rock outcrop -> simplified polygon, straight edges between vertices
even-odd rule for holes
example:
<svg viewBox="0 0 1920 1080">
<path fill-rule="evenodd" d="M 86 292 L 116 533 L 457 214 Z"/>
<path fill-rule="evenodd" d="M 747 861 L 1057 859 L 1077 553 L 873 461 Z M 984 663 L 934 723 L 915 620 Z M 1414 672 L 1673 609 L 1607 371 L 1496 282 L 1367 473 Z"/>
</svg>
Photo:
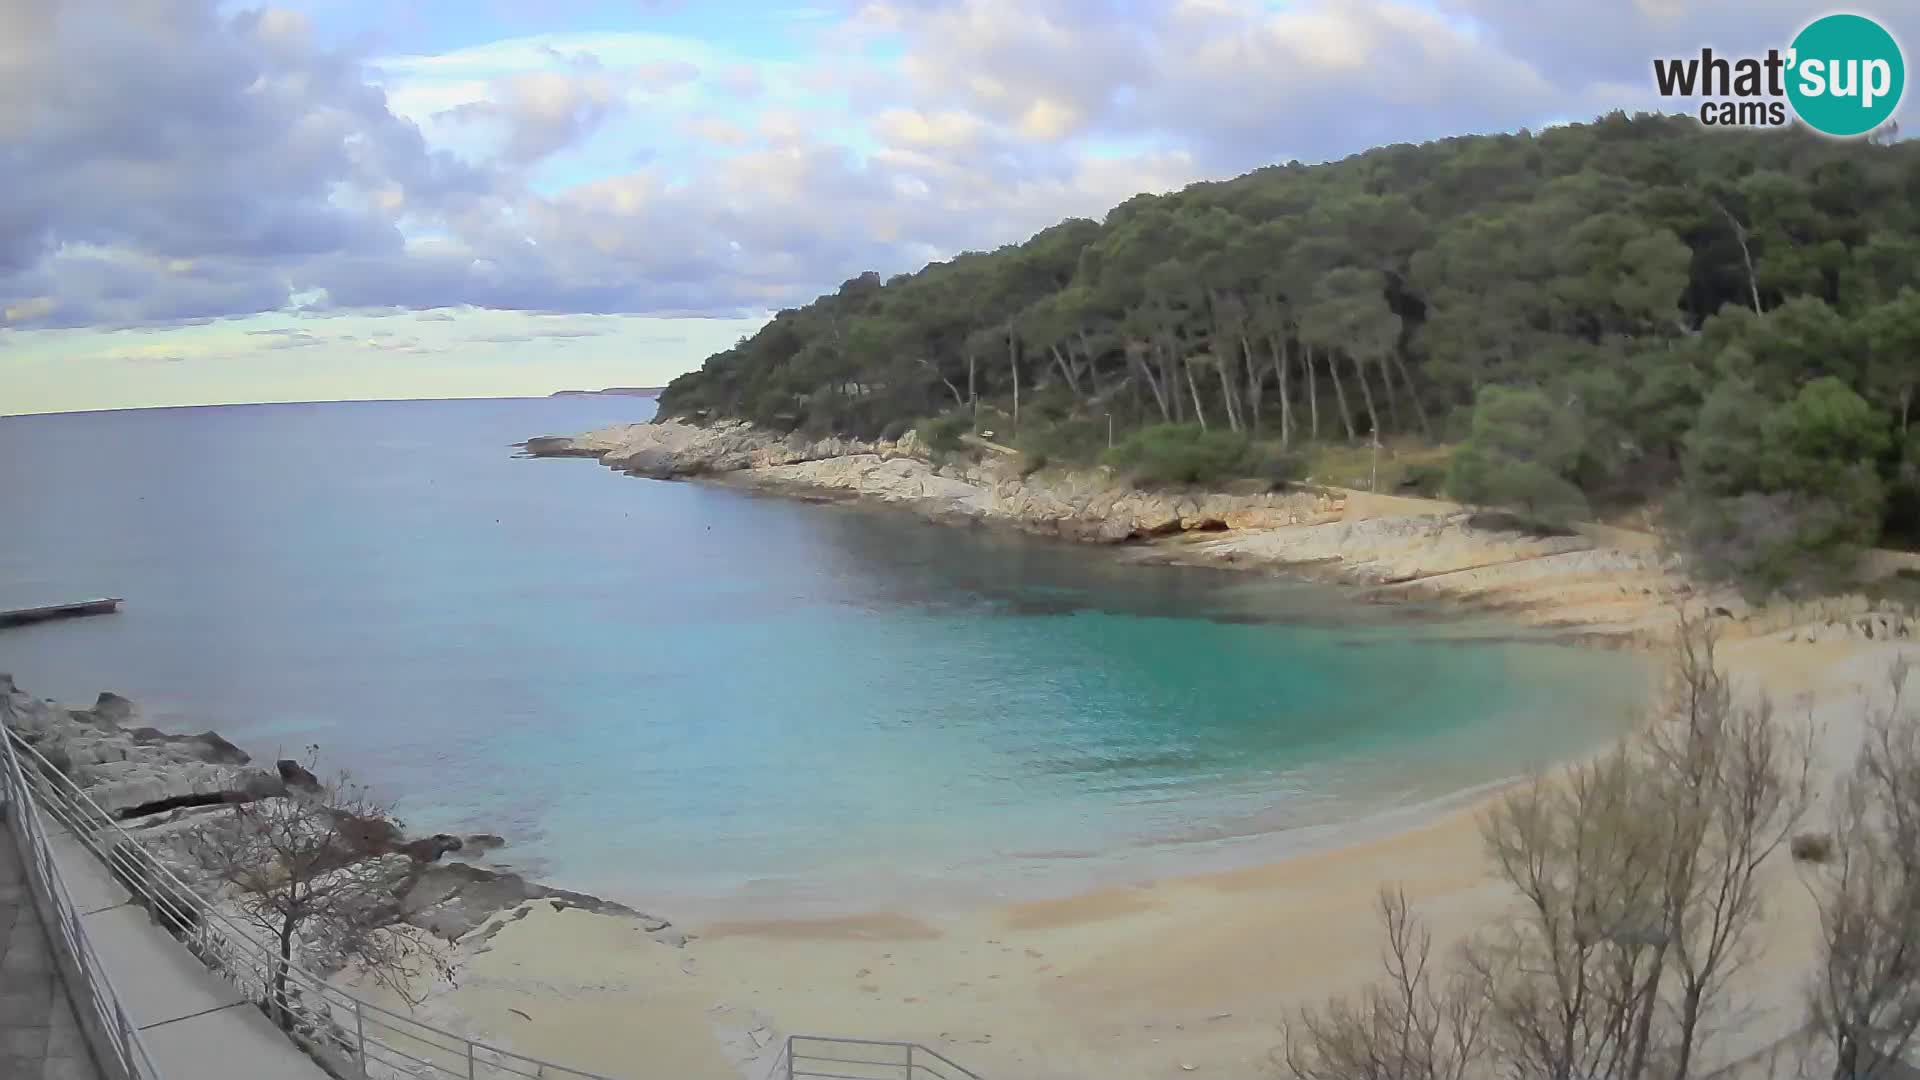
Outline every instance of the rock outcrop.
<svg viewBox="0 0 1920 1080">
<path fill-rule="evenodd" d="M 991 522 L 1078 541 L 1109 543 L 1187 532 L 1294 525 L 1338 517 L 1339 498 L 1314 492 L 1142 492 L 1105 470 L 1045 470 L 1024 474 L 1017 460 L 996 455 L 983 462 L 938 461 L 911 433 L 897 441 L 864 442 L 841 438 L 812 440 L 799 436 L 782 437 L 730 420 L 703 427 L 667 421 L 616 426 L 570 438 L 541 437 L 522 444 L 528 456 L 590 456 L 624 473 L 658 479 L 711 476 L 734 483 L 795 494 L 863 499 L 903 507 L 937 520 Z"/>
<path fill-rule="evenodd" d="M 9 675 L 0 675 L 0 720 L 111 815 L 127 818 L 189 806 L 242 802 L 285 792 L 278 776 L 247 767 L 249 756 L 212 731 L 188 737 L 167 735 L 149 727 L 126 727 L 137 715 L 130 701 L 110 693 L 102 693 L 92 709 L 69 710 L 34 698 L 16 686 Z"/>
<path fill-rule="evenodd" d="M 28 770 L 51 768 L 81 790 L 193 890 L 215 905 L 226 902 L 227 886 L 199 843 L 205 829 L 220 827 L 222 808 L 258 800 L 308 796 L 324 788 L 302 763 L 282 758 L 271 772 L 251 766 L 248 755 L 212 731 L 183 737 L 136 725 L 138 708 L 121 696 L 104 692 L 89 709 L 68 709 L 34 697 L 17 687 L 10 675 L 0 674 L 0 722 L 46 762 L 23 761 Z M 684 944 L 685 938 L 669 922 L 596 897 L 539 884 L 514 873 L 445 861 L 450 855 L 491 851 L 506 843 L 495 834 L 407 836 L 388 819 L 336 816 L 344 861 L 395 860 L 394 917 L 452 943 L 494 915 L 533 902 L 547 902 L 641 920 L 642 929 L 667 944 Z"/>
</svg>

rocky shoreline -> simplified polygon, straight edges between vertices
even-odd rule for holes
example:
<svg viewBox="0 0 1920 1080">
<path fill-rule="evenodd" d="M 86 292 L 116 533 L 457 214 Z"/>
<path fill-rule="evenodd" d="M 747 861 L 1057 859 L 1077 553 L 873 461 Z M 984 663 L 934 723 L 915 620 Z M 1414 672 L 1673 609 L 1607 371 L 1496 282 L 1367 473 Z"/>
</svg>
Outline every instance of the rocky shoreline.
<svg viewBox="0 0 1920 1080">
<path fill-rule="evenodd" d="M 1044 470 L 1024 475 L 1017 457 L 983 443 L 985 461 L 939 460 L 911 433 L 897 441 L 866 442 L 842 438 L 818 440 L 778 436 L 738 422 L 724 421 L 703 427 L 668 421 L 614 426 L 574 437 L 538 436 L 518 445 L 529 457 L 589 457 L 628 475 L 657 479 L 709 478 L 790 495 L 856 499 L 906 508 L 938 521 L 993 523 L 1077 541 L 1112 544 L 1190 532 L 1300 525 L 1338 519 L 1342 497 L 1326 492 L 1265 490 L 1160 493 L 1139 491 L 1104 472 Z"/>
<path fill-rule="evenodd" d="M 535 437 L 518 446 L 527 457 L 586 457 L 631 476 L 659 479 L 698 479 L 792 497 L 850 501 L 900 508 L 936 522 L 997 525 L 1044 536 L 1117 548 L 1129 559 L 1304 575 L 1362 587 L 1362 598 L 1378 602 L 1443 599 L 1501 611 L 1522 622 L 1565 628 L 1582 636 L 1637 635 L 1661 623 L 1649 598 L 1696 593 L 1647 536 L 1597 529 L 1552 536 L 1525 532 L 1458 505 L 1303 484 L 1277 491 L 1260 484 L 1220 491 L 1147 492 L 1132 488 L 1109 470 L 1025 469 L 1017 457 L 983 443 L 977 460 L 957 460 L 930 453 L 911 433 L 895 442 L 783 437 L 729 420 L 702 427 L 672 420 L 609 427 L 580 435 Z M 1711 603 L 1732 614 L 1748 613 L 1738 595 L 1711 596 Z"/>
<path fill-rule="evenodd" d="M 1457 504 L 1302 483 L 1278 491 L 1265 484 L 1235 485 L 1224 491 L 1140 491 L 1107 469 L 1026 468 L 1017 452 L 975 438 L 966 456 L 934 454 L 910 432 L 896 442 L 783 436 L 735 420 L 699 425 L 656 419 L 568 436 L 540 436 L 517 445 L 524 457 L 588 457 L 626 475 L 663 480 L 696 479 L 789 497 L 901 508 L 934 522 L 1008 527 L 1022 532 L 1114 548 L 1130 560 L 1307 576 L 1357 587 L 1358 598 L 1371 602 L 1446 601 L 1582 643 L 1638 647 L 1660 638 L 1678 601 L 1698 606 L 1723 619 L 1732 637 L 1762 636 L 1793 625 L 1801 642 L 1920 636 L 1920 621 L 1855 594 L 1807 604 L 1753 605 L 1731 588 L 1705 588 L 1690 580 L 1651 535 L 1591 524 L 1553 535 L 1534 532 Z"/>
<path fill-rule="evenodd" d="M 33 696 L 0 673 L 0 721 L 46 763 L 23 760 L 25 769 L 52 767 L 74 784 L 108 817 L 142 843 L 196 893 L 215 905 L 225 900 L 226 883 L 194 856 L 192 840 L 198 830 L 235 806 L 317 790 L 320 782 L 300 762 L 282 758 L 270 770 L 256 766 L 249 755 L 215 732 L 175 736 L 141 724 L 133 701 L 105 691 L 91 708 L 68 708 Z M 688 938 L 668 921 L 592 895 L 546 886 L 509 870 L 470 861 L 507 843 L 494 834 L 408 836 L 385 820 L 369 822 L 352 859 L 404 859 L 408 864 L 391 910 L 395 920 L 455 946 L 496 917 L 538 902 L 635 919 L 658 941 L 683 946 Z"/>
</svg>

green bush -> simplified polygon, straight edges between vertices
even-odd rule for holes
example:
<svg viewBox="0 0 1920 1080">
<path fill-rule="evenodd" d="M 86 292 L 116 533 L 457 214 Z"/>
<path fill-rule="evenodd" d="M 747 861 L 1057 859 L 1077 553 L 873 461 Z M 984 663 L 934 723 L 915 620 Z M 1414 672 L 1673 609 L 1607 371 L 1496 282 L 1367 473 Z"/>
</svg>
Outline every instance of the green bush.
<svg viewBox="0 0 1920 1080">
<path fill-rule="evenodd" d="M 1035 471 L 1047 462 L 1087 465 L 1098 461 L 1105 449 L 1107 427 L 1104 418 L 1077 418 L 1048 423 L 1027 424 L 1024 416 L 1022 429 L 1011 444 L 1031 462 L 1037 460 L 1043 464 L 1030 466 Z"/>
<path fill-rule="evenodd" d="M 1107 461 L 1127 474 L 1134 484 L 1144 487 L 1171 487 L 1213 484 L 1254 474 L 1259 466 L 1251 442 L 1242 434 L 1222 430 L 1204 431 L 1196 424 L 1159 424 L 1133 432 L 1106 454 Z"/>
<path fill-rule="evenodd" d="M 1447 471 L 1446 491 L 1459 501 L 1475 506 L 1510 509 L 1527 523 L 1561 528 L 1589 511 L 1585 496 L 1569 477 L 1581 454 L 1582 437 L 1578 419 L 1537 390 L 1487 386 L 1481 391 L 1474 411 L 1469 438 L 1453 456 Z"/>
<path fill-rule="evenodd" d="M 1276 443 L 1258 444 L 1251 448 L 1251 473 L 1277 489 L 1300 480 L 1308 475 L 1310 462 L 1308 456 L 1302 452 L 1281 447 Z"/>
<path fill-rule="evenodd" d="M 1446 489 L 1450 463 L 1441 461 L 1416 461 L 1404 463 L 1398 479 L 1397 488 L 1400 492 L 1431 498 L 1438 498 Z"/>
<path fill-rule="evenodd" d="M 1753 594 L 1823 592 L 1848 585 L 1861 552 L 1877 542 L 1888 490 L 1874 464 L 1893 447 L 1884 417 L 1838 380 L 1824 377 L 1803 385 L 1794 397 L 1777 402 L 1739 379 L 1721 384 L 1709 395 L 1685 444 L 1685 487 L 1668 507 L 1667 520 L 1681 540 L 1692 569 L 1705 578 L 1735 582 Z"/>
<path fill-rule="evenodd" d="M 971 432 L 972 420 L 968 413 L 956 411 L 922 421 L 914 428 L 919 439 L 934 453 L 956 453 L 964 447 L 960 437 Z"/>
</svg>

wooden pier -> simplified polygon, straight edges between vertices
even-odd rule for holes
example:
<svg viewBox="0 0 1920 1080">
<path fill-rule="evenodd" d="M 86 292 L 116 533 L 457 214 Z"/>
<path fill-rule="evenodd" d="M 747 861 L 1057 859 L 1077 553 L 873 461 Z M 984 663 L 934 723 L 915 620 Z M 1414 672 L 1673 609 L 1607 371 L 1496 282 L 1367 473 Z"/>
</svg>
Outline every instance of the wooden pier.
<svg viewBox="0 0 1920 1080">
<path fill-rule="evenodd" d="M 101 598 L 72 603 L 11 610 L 0 610 L 0 627 L 8 627 L 61 619 L 113 613 L 117 610 L 122 602 L 122 598 Z"/>
</svg>

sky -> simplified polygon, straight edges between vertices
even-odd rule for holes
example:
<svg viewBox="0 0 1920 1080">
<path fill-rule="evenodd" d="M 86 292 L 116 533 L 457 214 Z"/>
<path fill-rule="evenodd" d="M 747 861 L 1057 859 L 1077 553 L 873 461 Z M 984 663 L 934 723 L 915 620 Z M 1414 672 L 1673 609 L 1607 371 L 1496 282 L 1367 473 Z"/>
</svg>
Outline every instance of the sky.
<svg viewBox="0 0 1920 1080">
<path fill-rule="evenodd" d="M 1742 55 L 1781 46 L 1827 6 L 1799 0 L 892 0 L 279 0 L 0 0 L 0 414 L 255 401 L 544 394 L 559 389 L 662 384 L 791 307 L 870 269 L 890 276 L 960 252 L 1015 242 L 1068 215 L 1098 217 L 1125 198 L 1286 161 L 1325 162 L 1377 145 L 1586 120 L 1615 108 L 1656 108 L 1650 59 L 1713 48 Z M 1879 19 L 1905 41 L 1920 40 L 1913 0 L 1879 0 L 1847 9 Z"/>
</svg>

